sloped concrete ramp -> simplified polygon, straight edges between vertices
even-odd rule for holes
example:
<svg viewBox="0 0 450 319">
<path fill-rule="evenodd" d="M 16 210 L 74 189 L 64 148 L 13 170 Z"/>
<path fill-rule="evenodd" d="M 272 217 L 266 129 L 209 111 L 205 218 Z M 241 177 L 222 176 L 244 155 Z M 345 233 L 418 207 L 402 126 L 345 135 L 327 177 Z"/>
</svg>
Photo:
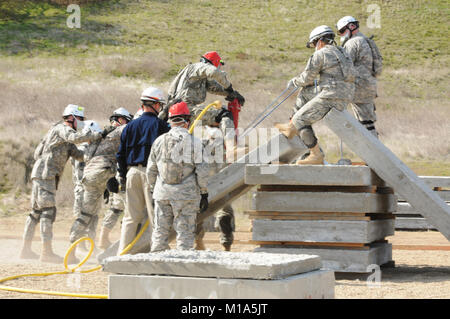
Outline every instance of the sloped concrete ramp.
<svg viewBox="0 0 450 319">
<path fill-rule="evenodd" d="M 376 138 L 351 115 L 346 111 L 340 111 L 333 109 L 323 118 L 326 125 L 337 135 L 341 138 L 344 143 L 362 159 L 364 160 L 371 169 L 403 198 L 406 200 L 432 224 L 450 241 L 450 209 L 442 199 L 422 180 L 387 148 L 381 141 Z"/>
</svg>

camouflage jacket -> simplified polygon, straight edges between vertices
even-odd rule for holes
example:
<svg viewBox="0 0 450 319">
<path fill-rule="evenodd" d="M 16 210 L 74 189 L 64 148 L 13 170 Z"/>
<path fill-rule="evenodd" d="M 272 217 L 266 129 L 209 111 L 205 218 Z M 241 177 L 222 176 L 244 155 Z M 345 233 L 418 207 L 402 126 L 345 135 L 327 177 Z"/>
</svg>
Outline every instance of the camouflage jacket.
<svg viewBox="0 0 450 319">
<path fill-rule="evenodd" d="M 101 139 L 102 137 L 100 133 L 94 133 L 90 131 L 86 133 L 76 131 L 62 122 L 59 122 L 52 127 L 36 148 L 34 155 L 36 161 L 33 167 L 31 178 L 46 179 L 50 179 L 62 175 L 66 163 L 70 156 L 79 161 L 84 161 L 84 153 L 78 149 L 75 145 L 85 142 L 95 141 Z"/>
<path fill-rule="evenodd" d="M 318 87 L 319 91 L 319 97 L 329 99 L 336 99 L 345 100 L 351 102 L 353 98 L 354 90 L 354 79 L 355 71 L 352 63 L 348 56 L 343 49 L 337 46 L 329 45 L 325 45 L 323 48 L 315 52 L 310 58 L 304 71 L 297 77 L 293 79 L 296 86 L 301 87 L 314 85 L 314 80 L 319 77 Z"/>
<path fill-rule="evenodd" d="M 357 103 L 370 103 L 377 95 L 377 83 L 376 79 L 372 74 L 373 60 L 372 51 L 364 35 L 360 31 L 345 42 L 344 47 L 345 50 L 352 60 L 356 71 L 354 102 Z"/>
<path fill-rule="evenodd" d="M 122 132 L 126 125 L 122 125 L 117 127 L 111 132 L 103 139 L 95 143 L 93 148 L 90 149 L 91 152 L 87 154 L 85 172 L 96 170 L 111 169 L 112 173 L 115 174 L 117 167 L 117 163 L 116 154 L 119 148 L 120 143 L 120 139 Z"/>
<path fill-rule="evenodd" d="M 229 94 L 224 90 L 229 87 L 231 84 L 227 78 L 226 72 L 220 70 L 211 64 L 202 62 L 188 64 L 182 71 L 180 71 L 169 87 L 168 96 L 168 103 L 176 99 L 181 99 L 188 104 L 190 108 L 195 105 L 203 103 L 205 101 L 207 93 L 211 93 L 225 96 Z"/>
<path fill-rule="evenodd" d="M 200 194 L 207 193 L 207 187 L 209 168 L 203 156 L 203 147 L 201 141 L 188 133 L 188 129 L 177 127 L 173 127 L 169 132 L 162 135 L 157 138 L 152 146 L 146 170 L 147 177 L 147 181 L 153 190 L 153 198 L 156 200 L 195 200 L 200 199 Z"/>
</svg>

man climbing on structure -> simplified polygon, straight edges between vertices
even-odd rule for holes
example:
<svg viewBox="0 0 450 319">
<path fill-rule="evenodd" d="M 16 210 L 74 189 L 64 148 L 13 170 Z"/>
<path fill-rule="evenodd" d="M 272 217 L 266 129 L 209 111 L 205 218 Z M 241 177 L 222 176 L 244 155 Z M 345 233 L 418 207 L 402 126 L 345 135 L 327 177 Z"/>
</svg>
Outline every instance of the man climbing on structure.
<svg viewBox="0 0 450 319">
<path fill-rule="evenodd" d="M 114 112 L 110 119 L 111 124 L 105 127 L 106 136 L 99 142 L 93 152 L 89 157 L 90 158 L 85 167 L 82 182 L 84 192 L 81 213 L 75 221 L 72 226 L 70 234 L 70 242 L 72 243 L 84 236 L 89 232 L 95 240 L 95 229 L 98 219 L 98 213 L 101 207 L 103 197 L 108 180 L 115 177 L 117 166 L 117 161 L 115 156 L 119 146 L 121 134 L 125 126 L 133 118 L 126 109 L 120 108 Z M 71 253 L 68 258 L 68 263 L 77 263 L 76 252 L 76 248 L 71 251 Z M 114 123 L 117 116 L 124 118 L 118 126 Z"/>
<path fill-rule="evenodd" d="M 81 132 L 83 124 L 82 118 L 84 118 L 84 108 L 76 105 L 69 104 L 62 113 L 63 121 L 56 124 L 52 127 L 41 141 L 35 150 L 34 157 L 36 161 L 33 168 L 31 176 L 32 182 L 32 194 L 31 201 L 32 211 L 26 219 L 25 228 L 23 238 L 23 246 L 21 250 L 20 257 L 24 259 L 34 259 L 39 257 L 31 250 L 31 245 L 37 223 L 40 223 L 41 238 L 43 246 L 40 259 L 43 262 L 61 263 L 63 258 L 55 254 L 52 247 L 53 231 L 53 226 L 56 216 L 56 202 L 55 200 L 59 179 L 63 172 L 65 165 L 70 156 L 82 162 L 84 154 L 74 145 L 85 142 L 101 140 L 103 133 Z"/>
<path fill-rule="evenodd" d="M 359 23 L 353 16 L 345 16 L 338 21 L 336 26 L 341 39 L 341 44 L 353 62 L 356 72 L 354 97 L 351 105 L 356 118 L 374 135 L 378 138 L 378 134 L 375 127 L 376 117 L 374 100 L 377 96 L 377 81 L 376 77 L 381 74 L 382 66 L 382 57 L 375 43 L 372 39 L 367 38 L 364 34 L 359 31 Z"/>
<path fill-rule="evenodd" d="M 234 90 L 230 81 L 228 80 L 226 72 L 219 69 L 224 63 L 219 55 L 216 51 L 206 52 L 201 58 L 200 62 L 188 64 L 184 69 L 180 71 L 170 85 L 168 93 L 168 102 L 167 106 L 160 115 L 161 118 L 166 118 L 168 108 L 173 104 L 182 101 L 186 102 L 194 120 L 205 107 L 204 103 L 208 92 L 217 95 L 225 96 L 227 101 L 232 101 L 237 98 L 239 103 L 242 107 L 245 102 L 244 98 L 238 91 Z M 232 114 L 228 109 L 224 108 L 218 109 L 210 108 L 202 118 L 202 124 L 213 126 L 218 123 L 225 139 L 225 142 L 228 147 L 227 152 L 234 148 L 235 128 Z"/>
<path fill-rule="evenodd" d="M 297 160 L 296 164 L 324 164 L 324 156 L 321 151 L 316 137 L 312 128 L 312 124 L 322 119 L 333 107 L 339 110 L 344 110 L 347 104 L 352 101 L 354 92 L 354 83 L 355 71 L 351 60 L 342 48 L 336 45 L 334 39 L 335 35 L 333 31 L 330 27 L 323 25 L 312 30 L 307 43 L 308 48 L 315 47 L 315 52 L 310 58 L 304 71 L 297 77 L 292 78 L 288 83 L 288 88 L 302 87 L 297 99 L 296 105 L 298 109 L 292 117 L 289 123 L 283 124 L 279 123 L 275 125 L 287 138 L 291 138 L 298 134 L 311 153 L 306 158 Z M 314 85 L 316 77 L 319 77 L 317 88 L 317 92 L 310 92 L 315 89 Z"/>
<path fill-rule="evenodd" d="M 157 138 L 152 147 L 146 170 L 148 184 L 153 193 L 155 217 L 151 248 L 152 252 L 160 251 L 169 249 L 169 236 L 172 225 L 177 235 L 176 237 L 177 249 L 184 250 L 193 249 L 197 216 L 202 211 L 206 210 L 208 205 L 208 199 L 207 187 L 209 168 L 203 156 L 203 146 L 201 141 L 188 132 L 191 116 L 187 104 L 182 101 L 171 106 L 168 113 L 171 130 Z"/>
</svg>

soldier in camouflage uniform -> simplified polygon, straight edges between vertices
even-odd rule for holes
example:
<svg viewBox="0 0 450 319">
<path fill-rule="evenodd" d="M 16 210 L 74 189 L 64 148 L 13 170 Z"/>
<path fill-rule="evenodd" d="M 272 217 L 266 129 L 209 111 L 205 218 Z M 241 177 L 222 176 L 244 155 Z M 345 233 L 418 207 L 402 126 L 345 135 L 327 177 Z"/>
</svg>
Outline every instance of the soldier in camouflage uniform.
<svg viewBox="0 0 450 319">
<path fill-rule="evenodd" d="M 200 140 L 189 134 L 190 112 L 185 102 L 180 102 L 171 106 L 168 113 L 171 130 L 157 138 L 152 146 L 146 170 L 147 180 L 153 193 L 155 217 L 151 248 L 152 252 L 169 249 L 169 236 L 172 225 L 177 235 L 176 237 L 177 249 L 184 250 L 193 249 L 197 215 L 200 209 L 204 211 L 207 207 L 207 194 L 208 166 L 203 158 L 203 147 Z"/>
<path fill-rule="evenodd" d="M 223 158 L 224 150 L 224 141 L 220 128 L 206 126 L 206 138 L 203 139 L 203 144 L 207 155 L 214 160 L 209 163 L 209 175 L 210 177 L 214 175 L 227 165 L 225 159 Z M 231 204 L 227 204 L 215 214 L 215 228 L 220 230 L 220 242 L 225 251 L 230 251 L 234 239 L 233 232 L 235 227 L 234 211 Z M 203 225 L 203 222 L 199 222 L 196 229 L 195 248 L 198 250 L 204 250 L 205 248 L 203 240 L 205 233 Z"/>
<path fill-rule="evenodd" d="M 355 91 L 353 101 L 351 105 L 354 113 L 359 122 L 367 128 L 374 136 L 379 137 L 375 127 L 376 117 L 374 100 L 377 96 L 377 82 L 376 75 L 373 68 L 374 64 L 374 56 L 371 45 L 368 38 L 359 31 L 359 22 L 354 18 L 350 16 L 346 16 L 339 20 L 337 24 L 338 33 L 341 37 L 341 44 L 352 60 L 356 70 Z"/>
<path fill-rule="evenodd" d="M 205 107 L 204 103 L 208 93 L 225 96 L 227 101 L 232 101 L 237 98 L 242 107 L 245 102 L 244 97 L 237 91 L 232 88 L 232 84 L 227 78 L 226 72 L 220 70 L 220 66 L 224 64 L 217 52 L 213 51 L 204 54 L 199 62 L 190 64 L 180 71 L 169 87 L 167 107 L 160 113 L 160 117 L 166 117 L 168 108 L 173 104 L 182 101 L 186 102 L 193 118 L 195 119 Z M 226 140 L 227 145 L 234 145 L 234 129 L 235 129 L 231 112 L 224 108 L 218 109 L 214 108 L 210 108 L 202 118 L 202 124 L 213 126 L 218 123 Z"/>
<path fill-rule="evenodd" d="M 351 60 L 342 48 L 334 45 L 334 33 L 332 29 L 327 26 L 319 26 L 312 31 L 307 46 L 313 45 L 316 49 L 315 53 L 311 56 L 304 71 L 297 77 L 290 80 L 288 84 L 288 88 L 297 87 L 308 87 L 302 95 L 303 89 L 299 94 L 296 105 L 300 108 L 295 113 L 288 124 L 277 124 L 275 125 L 285 137 L 291 138 L 298 134 L 304 143 L 310 150 L 310 154 L 304 159 L 300 159 L 295 163 L 300 164 L 324 164 L 324 157 L 318 144 L 317 139 L 312 128 L 312 124 L 322 119 L 333 107 L 342 111 L 353 98 L 354 90 L 354 79 L 355 71 Z M 313 87 L 315 78 L 319 76 L 317 91 L 317 95 L 311 94 L 311 87 Z"/>
<path fill-rule="evenodd" d="M 90 231 L 95 241 L 95 227 L 98 220 L 98 213 L 100 209 L 108 180 L 115 177 L 117 166 L 117 162 L 115 155 L 118 149 L 120 142 L 120 137 L 123 129 L 130 118 L 122 125 L 118 126 L 111 124 L 105 127 L 104 131 L 108 133 L 104 137 L 96 146 L 93 150 L 91 155 L 85 166 L 82 182 L 84 192 L 81 213 L 75 221 L 72 226 L 70 234 L 70 242 L 72 243 L 86 235 Z M 68 258 L 68 263 L 77 263 L 76 252 L 74 248 Z"/>
<path fill-rule="evenodd" d="M 74 145 L 80 143 L 98 140 L 102 138 L 102 133 L 85 132 L 76 132 L 81 129 L 83 123 L 80 119 L 84 117 L 84 108 L 74 105 L 68 105 L 63 113 L 64 122 L 59 122 L 52 127 L 37 147 L 34 154 L 35 162 L 31 175 L 32 183 L 32 195 L 31 199 L 32 211 L 26 220 L 23 241 L 23 246 L 21 250 L 20 257 L 26 259 L 39 257 L 30 249 L 36 226 L 40 221 L 40 229 L 43 248 L 40 258 L 42 262 L 53 262 L 57 263 L 62 262 L 62 258 L 54 253 L 52 247 L 53 230 L 52 229 L 56 216 L 56 206 L 55 199 L 59 178 L 62 174 L 66 163 L 70 156 L 82 162 L 84 154 Z"/>
<path fill-rule="evenodd" d="M 100 233 L 99 248 L 105 249 L 111 245 L 111 243 L 109 240 L 109 234 L 116 224 L 119 218 L 124 211 L 125 207 L 124 200 L 125 202 L 125 196 L 124 191 L 118 191 L 116 192 L 112 192 L 109 197 L 109 206 L 108 210 L 105 215 L 103 220 Z M 115 110 L 113 114 L 110 118 L 111 125 L 118 127 L 126 125 L 130 120 L 135 119 L 125 108 L 120 108 Z"/>
</svg>

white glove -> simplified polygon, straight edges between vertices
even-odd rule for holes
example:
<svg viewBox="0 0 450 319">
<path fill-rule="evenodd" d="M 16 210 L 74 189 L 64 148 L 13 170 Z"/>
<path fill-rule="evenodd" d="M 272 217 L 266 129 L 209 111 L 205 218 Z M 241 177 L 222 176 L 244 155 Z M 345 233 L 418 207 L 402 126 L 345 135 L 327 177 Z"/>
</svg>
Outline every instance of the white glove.
<svg viewBox="0 0 450 319">
<path fill-rule="evenodd" d="M 297 88 L 297 86 L 295 84 L 294 79 L 291 79 L 288 83 L 287 85 L 287 89 Z"/>
</svg>

